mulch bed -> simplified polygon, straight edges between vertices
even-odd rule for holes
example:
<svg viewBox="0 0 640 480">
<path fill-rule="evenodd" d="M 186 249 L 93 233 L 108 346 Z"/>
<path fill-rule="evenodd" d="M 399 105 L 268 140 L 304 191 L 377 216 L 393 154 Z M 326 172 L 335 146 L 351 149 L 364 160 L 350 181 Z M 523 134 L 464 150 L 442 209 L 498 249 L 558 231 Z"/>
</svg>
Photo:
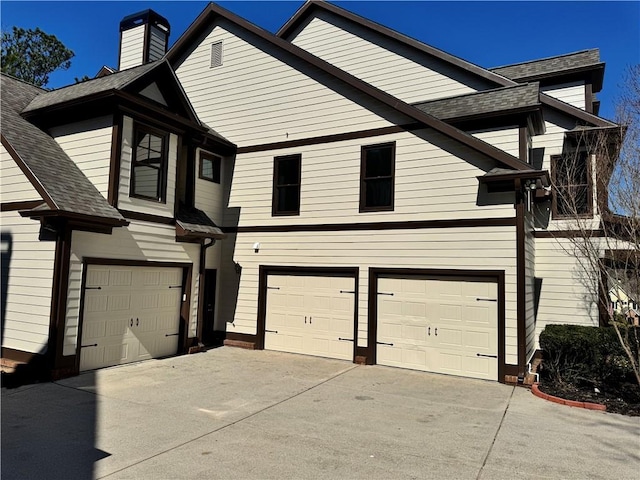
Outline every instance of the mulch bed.
<svg viewBox="0 0 640 480">
<path fill-rule="evenodd" d="M 629 384 L 624 384 L 615 389 L 607 389 L 601 388 L 598 394 L 591 385 L 579 385 L 565 382 L 561 383 L 552 381 L 544 378 L 538 386 L 539 390 L 547 394 L 569 400 L 596 403 L 606 405 L 608 413 L 609 412 L 632 416 L 640 416 L 640 389 L 637 385 Z"/>
</svg>

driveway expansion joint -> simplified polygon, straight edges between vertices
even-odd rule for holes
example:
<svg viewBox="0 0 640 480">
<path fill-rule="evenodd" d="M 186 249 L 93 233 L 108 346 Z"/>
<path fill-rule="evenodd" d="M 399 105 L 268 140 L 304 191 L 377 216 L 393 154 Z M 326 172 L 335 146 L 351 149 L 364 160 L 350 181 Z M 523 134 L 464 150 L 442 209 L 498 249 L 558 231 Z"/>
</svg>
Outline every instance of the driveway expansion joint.
<svg viewBox="0 0 640 480">
<path fill-rule="evenodd" d="M 484 459 L 481 467 L 475 480 L 480 480 L 481 476 L 486 465 L 490 455 L 492 451 L 503 424 L 512 399 L 517 386 L 513 386 L 501 419 L 493 438 L 490 446 Z"/>
</svg>

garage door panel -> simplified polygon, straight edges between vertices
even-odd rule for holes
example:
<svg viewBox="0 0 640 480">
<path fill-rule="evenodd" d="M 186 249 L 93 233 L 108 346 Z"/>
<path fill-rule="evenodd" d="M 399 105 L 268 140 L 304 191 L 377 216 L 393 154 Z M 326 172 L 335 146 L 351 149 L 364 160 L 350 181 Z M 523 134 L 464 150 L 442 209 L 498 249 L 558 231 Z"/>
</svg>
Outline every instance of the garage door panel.
<svg viewBox="0 0 640 480">
<path fill-rule="evenodd" d="M 497 379 L 497 358 L 477 357 L 478 353 L 492 356 L 497 354 L 497 283 L 478 278 L 442 277 L 387 278 L 378 278 L 377 347 L 378 363 L 387 365 L 480 378 Z"/>
<path fill-rule="evenodd" d="M 177 350 L 182 295 L 181 288 L 168 288 L 180 286 L 182 279 L 182 268 L 159 267 L 92 266 L 87 268 L 82 335 L 80 369 L 86 370 L 175 354 Z"/>
<path fill-rule="evenodd" d="M 267 280 L 267 303 L 265 323 L 265 348 L 267 349 L 335 358 L 351 359 L 353 355 L 353 342 L 338 340 L 342 337 L 353 341 L 353 329 L 355 305 L 353 291 L 355 287 L 354 278 L 305 275 L 270 275 Z"/>
</svg>

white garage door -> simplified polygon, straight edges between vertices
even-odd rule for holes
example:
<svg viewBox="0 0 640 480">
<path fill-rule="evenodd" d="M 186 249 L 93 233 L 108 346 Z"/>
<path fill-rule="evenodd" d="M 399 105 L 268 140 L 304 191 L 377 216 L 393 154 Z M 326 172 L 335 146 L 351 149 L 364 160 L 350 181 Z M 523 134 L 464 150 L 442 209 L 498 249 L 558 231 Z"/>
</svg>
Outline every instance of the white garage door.
<svg viewBox="0 0 640 480">
<path fill-rule="evenodd" d="M 89 265 L 87 269 L 84 304 L 80 366 L 80 370 L 87 370 L 176 354 L 178 348 L 181 298 L 182 294 L 182 268 L 106 266 Z"/>
<path fill-rule="evenodd" d="M 267 304 L 265 327 L 265 349 L 348 360 L 353 359 L 353 343 L 355 284 L 353 278 L 342 277 L 285 275 L 268 275 Z"/>
<path fill-rule="evenodd" d="M 423 278 L 378 278 L 377 344 L 377 364 L 484 379 L 497 380 L 497 283 L 464 279 Z"/>
</svg>

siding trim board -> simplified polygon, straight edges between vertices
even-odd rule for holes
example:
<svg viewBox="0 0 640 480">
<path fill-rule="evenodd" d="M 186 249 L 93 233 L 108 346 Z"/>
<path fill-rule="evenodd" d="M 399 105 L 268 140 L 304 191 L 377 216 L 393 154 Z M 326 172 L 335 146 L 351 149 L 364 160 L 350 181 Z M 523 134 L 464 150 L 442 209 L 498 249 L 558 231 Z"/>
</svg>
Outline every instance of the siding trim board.
<svg viewBox="0 0 640 480">
<path fill-rule="evenodd" d="M 20 201 L 14 202 L 5 202 L 0 205 L 0 211 L 4 212 L 9 211 L 13 211 L 30 210 L 39 206 L 43 204 L 44 200 L 41 199 L 39 200 Z"/>
<path fill-rule="evenodd" d="M 114 116 L 112 138 L 110 164 L 109 172 L 108 195 L 108 201 L 112 206 L 117 207 L 118 201 L 118 194 L 120 179 L 121 156 L 122 148 L 123 115 L 118 111 Z"/>
<path fill-rule="evenodd" d="M 468 270 L 446 269 L 398 268 L 389 268 L 369 267 L 368 307 L 368 327 L 367 364 L 376 364 L 377 338 L 377 304 L 378 278 L 383 277 L 409 277 L 425 276 L 448 277 L 465 277 L 488 280 L 494 280 L 498 286 L 498 323 L 497 327 L 498 337 L 498 381 L 503 384 L 508 367 L 505 363 L 506 344 L 505 346 L 506 304 L 505 272 L 501 270 Z"/>
<path fill-rule="evenodd" d="M 255 344 L 257 349 L 264 350 L 267 304 L 267 284 L 269 275 L 321 276 L 336 276 L 353 278 L 355 287 L 354 315 L 353 324 L 354 331 L 353 354 L 352 362 L 355 361 L 357 352 L 356 345 L 356 340 L 358 329 L 358 295 L 359 271 L 358 267 L 309 267 L 279 266 L 259 265 L 258 296 L 257 333 L 255 337 Z"/>
<path fill-rule="evenodd" d="M 517 346 L 518 368 L 518 377 L 524 377 L 524 367 L 526 360 L 526 267 L 525 250 L 526 246 L 525 217 L 525 203 L 526 199 L 521 187 L 521 180 L 516 178 L 516 242 L 517 306 Z"/>
</svg>

